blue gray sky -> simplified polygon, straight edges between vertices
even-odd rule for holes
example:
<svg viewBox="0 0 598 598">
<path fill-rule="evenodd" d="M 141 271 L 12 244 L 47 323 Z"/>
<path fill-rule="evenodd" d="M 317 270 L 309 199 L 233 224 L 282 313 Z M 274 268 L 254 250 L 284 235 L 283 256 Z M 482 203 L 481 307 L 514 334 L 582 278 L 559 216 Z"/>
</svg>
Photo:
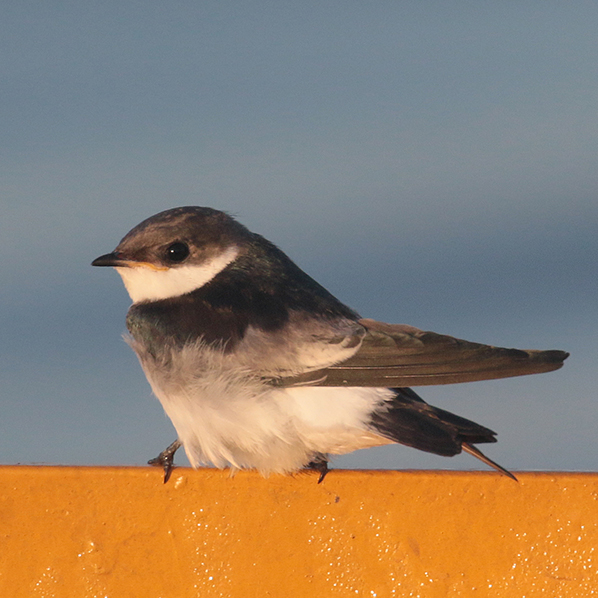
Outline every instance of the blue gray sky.
<svg viewBox="0 0 598 598">
<path fill-rule="evenodd" d="M 598 416 L 598 269 L 598 7 L 595 2 L 300 2 L 24 2 L 2 7 L 0 79 L 0 247 L 4 256 L 0 292 L 0 463 L 142 464 L 175 438 L 174 430 L 151 393 L 134 356 L 121 338 L 129 300 L 116 273 L 89 267 L 93 258 L 112 250 L 129 228 L 156 212 L 179 205 L 205 205 L 231 212 L 250 228 L 275 242 L 311 275 L 363 315 L 498 345 L 572 351 L 562 371 L 535 377 L 421 389 L 425 399 L 498 431 L 499 443 L 488 448 L 489 455 L 511 469 L 596 470 Z M 469 455 L 447 460 L 398 446 L 342 456 L 336 466 L 383 468 L 478 468 Z"/>
</svg>

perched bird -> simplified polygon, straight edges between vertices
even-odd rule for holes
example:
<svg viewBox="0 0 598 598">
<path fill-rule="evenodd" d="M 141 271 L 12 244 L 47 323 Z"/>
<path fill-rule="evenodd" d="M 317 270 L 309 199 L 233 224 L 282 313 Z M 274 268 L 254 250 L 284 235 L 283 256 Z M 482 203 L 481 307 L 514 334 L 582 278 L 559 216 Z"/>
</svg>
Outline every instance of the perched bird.
<svg viewBox="0 0 598 598">
<path fill-rule="evenodd" d="M 528 351 L 487 346 L 403 325 L 391 325 L 360 317 L 305 273 L 271 242 L 252 232 L 224 212 L 204 207 L 180 207 L 159 213 L 133 228 L 112 252 L 95 259 L 92 265 L 116 267 L 133 302 L 127 314 L 128 342 L 135 351 L 151 387 L 176 428 L 178 439 L 150 463 L 164 466 L 166 482 L 172 469 L 174 452 L 182 445 L 193 467 L 211 463 L 220 468 L 255 468 L 264 474 L 295 472 L 305 467 L 318 470 L 322 481 L 327 472 L 328 456 L 391 443 L 398 443 L 448 457 L 466 451 L 507 475 L 514 476 L 482 454 L 474 444 L 496 442 L 496 434 L 488 428 L 424 402 L 409 386 L 449 384 L 546 372 L 560 368 L 569 354 L 562 351 Z"/>
</svg>

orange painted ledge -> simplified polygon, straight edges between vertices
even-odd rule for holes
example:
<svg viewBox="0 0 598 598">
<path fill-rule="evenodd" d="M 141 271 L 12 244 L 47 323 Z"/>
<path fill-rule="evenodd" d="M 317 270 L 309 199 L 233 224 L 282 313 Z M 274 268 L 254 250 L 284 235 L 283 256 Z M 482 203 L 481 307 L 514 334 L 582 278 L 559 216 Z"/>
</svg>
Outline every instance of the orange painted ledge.
<svg viewBox="0 0 598 598">
<path fill-rule="evenodd" d="M 225 471 L 176 469 L 169 484 L 163 485 L 158 468 L 46 467 L 0 466 L 0 597 L 140 597 L 144 598 L 231 597 L 384 597 L 388 596 L 441 597 L 598 597 L 598 473 L 519 473 L 519 484 L 494 473 L 446 472 L 332 471 L 320 486 L 316 483 L 317 473 L 265 479 L 252 472 L 242 472 L 231 478 Z"/>
</svg>

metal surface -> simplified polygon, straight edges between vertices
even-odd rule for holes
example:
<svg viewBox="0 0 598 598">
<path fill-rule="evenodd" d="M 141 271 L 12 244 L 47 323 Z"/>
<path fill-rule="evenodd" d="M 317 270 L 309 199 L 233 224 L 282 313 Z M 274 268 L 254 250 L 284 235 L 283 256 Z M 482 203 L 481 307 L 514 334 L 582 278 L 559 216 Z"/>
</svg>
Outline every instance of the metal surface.
<svg viewBox="0 0 598 598">
<path fill-rule="evenodd" d="M 166 486 L 159 468 L 1 467 L 0 472 L 0 596 L 23 597 L 216 597 L 375 597 L 398 596 L 429 597 L 480 596 L 528 598 L 534 596 L 576 597 L 598 596 L 598 474 L 518 473 L 519 483 L 493 473 L 332 471 L 319 486 L 316 473 L 265 479 L 248 471 L 231 478 L 223 471 L 176 469 Z"/>
</svg>

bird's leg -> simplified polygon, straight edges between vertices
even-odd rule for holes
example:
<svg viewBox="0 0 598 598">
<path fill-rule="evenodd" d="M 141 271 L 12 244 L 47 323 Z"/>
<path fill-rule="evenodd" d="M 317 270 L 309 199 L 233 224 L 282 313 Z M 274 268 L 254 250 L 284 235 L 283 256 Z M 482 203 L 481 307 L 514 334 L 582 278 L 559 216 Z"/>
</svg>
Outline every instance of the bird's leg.
<svg viewBox="0 0 598 598">
<path fill-rule="evenodd" d="M 321 453 L 317 453 L 314 457 L 312 461 L 305 467 L 319 472 L 320 474 L 318 481 L 318 485 L 323 481 L 329 471 L 328 465 L 328 461 L 327 456 Z"/>
<path fill-rule="evenodd" d="M 148 465 L 161 466 L 164 470 L 164 484 L 168 481 L 174 468 L 174 456 L 177 450 L 182 446 L 182 442 L 178 438 L 165 449 L 155 458 L 148 461 Z"/>
</svg>

